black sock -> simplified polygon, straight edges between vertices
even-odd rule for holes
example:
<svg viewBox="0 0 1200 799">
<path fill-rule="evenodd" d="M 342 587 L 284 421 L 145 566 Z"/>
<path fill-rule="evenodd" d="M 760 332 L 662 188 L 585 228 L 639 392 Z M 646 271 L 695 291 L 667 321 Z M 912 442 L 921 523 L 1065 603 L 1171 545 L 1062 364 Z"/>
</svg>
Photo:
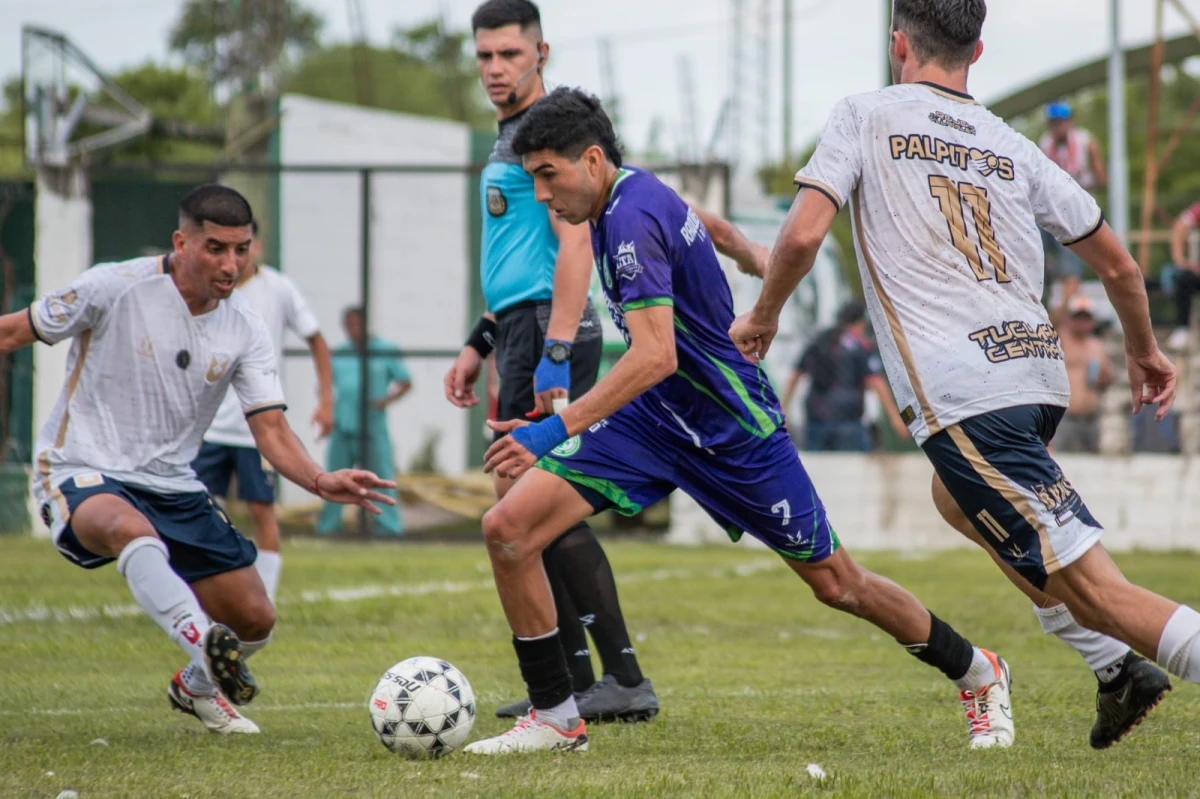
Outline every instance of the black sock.
<svg viewBox="0 0 1200 799">
<path fill-rule="evenodd" d="M 561 580 L 575 607 L 582 616 L 600 657 L 604 673 L 613 675 L 622 686 L 631 687 L 639 685 L 644 679 L 622 615 L 612 570 L 604 550 L 586 522 L 580 522 L 562 535 L 555 543 L 546 561 L 547 570 Z"/>
<path fill-rule="evenodd" d="M 966 675 L 971 666 L 974 656 L 974 648 L 970 642 L 957 633 L 954 629 L 930 612 L 931 628 L 929 639 L 927 643 L 907 644 L 901 642 L 909 652 L 923 662 L 940 670 L 952 681 L 960 679 Z"/>
<path fill-rule="evenodd" d="M 520 639 L 514 636 L 513 643 L 517 655 L 522 676 L 526 683 L 529 696 L 534 708 L 547 710 L 556 707 L 569 699 L 573 695 L 571 679 L 558 630 L 546 637 L 533 640 Z"/>
<path fill-rule="evenodd" d="M 551 568 L 551 555 L 557 544 L 557 540 L 543 551 L 543 560 L 554 598 L 558 620 L 559 634 L 571 674 L 574 691 L 581 694 L 596 682 L 587 635 L 584 626 L 560 576 Z"/>
</svg>

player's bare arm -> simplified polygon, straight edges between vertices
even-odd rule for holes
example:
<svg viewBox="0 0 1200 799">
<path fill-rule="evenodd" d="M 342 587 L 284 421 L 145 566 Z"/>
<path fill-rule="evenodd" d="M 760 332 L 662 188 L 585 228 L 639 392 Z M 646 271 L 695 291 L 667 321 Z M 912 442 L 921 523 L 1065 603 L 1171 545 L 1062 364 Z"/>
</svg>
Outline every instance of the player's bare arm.
<svg viewBox="0 0 1200 799">
<path fill-rule="evenodd" d="M 288 424 L 282 410 L 272 409 L 248 416 L 248 422 L 258 449 L 279 473 L 292 482 L 308 489 L 327 501 L 357 505 L 377 514 L 381 512 L 375 503 L 395 504 L 395 500 L 371 489 L 395 488 L 395 482 L 381 479 L 369 471 L 349 469 L 327 473 L 310 457 Z"/>
<path fill-rule="evenodd" d="M 1138 413 L 1145 404 L 1158 405 L 1156 420 L 1163 420 L 1174 402 L 1176 390 L 1176 368 L 1159 349 L 1152 327 L 1143 275 L 1140 268 L 1108 225 L 1104 224 L 1097 232 L 1071 247 L 1098 275 L 1122 325 L 1132 395 L 1133 413 Z"/>
<path fill-rule="evenodd" d="M 570 346 L 574 340 L 586 306 L 592 274 L 593 261 L 589 229 L 587 225 L 572 225 L 548 210 L 552 228 L 559 241 L 559 246 L 555 266 L 551 314 L 545 338 L 547 343 L 562 342 Z M 544 357 L 535 375 L 536 409 L 541 415 L 553 414 L 553 399 L 569 397 L 570 363 L 553 364 Z"/>
<path fill-rule="evenodd" d="M 31 320 L 31 310 L 24 310 L 0 316 L 0 353 L 7 354 L 33 344 L 37 339 Z"/>
<path fill-rule="evenodd" d="M 610 415 L 673 373 L 676 367 L 673 308 L 669 306 L 653 306 L 627 312 L 626 321 L 632 343 L 628 350 L 594 388 L 558 415 L 567 436 L 577 435 Z M 492 445 L 486 455 L 485 472 L 495 471 L 502 476 L 515 478 L 533 466 L 537 459 L 518 437 L 508 436 Z M 527 424 L 519 420 L 501 423 L 489 422 L 490 428 L 502 432 L 511 432 Z"/>
<path fill-rule="evenodd" d="M 754 308 L 736 319 L 730 329 L 730 336 L 746 358 L 756 363 L 765 356 L 777 332 L 779 314 L 801 279 L 811 271 L 820 247 L 829 231 L 839 210 L 823 193 L 809 189 L 802 189 L 794 202 L 782 227 L 768 263 L 762 291 Z"/>
<path fill-rule="evenodd" d="M 318 425 L 320 438 L 327 437 L 333 425 L 332 409 L 333 405 L 332 367 L 330 350 L 323 336 L 318 332 L 306 340 L 313 359 L 314 367 L 318 378 L 319 394 L 319 403 L 311 421 Z"/>
<path fill-rule="evenodd" d="M 763 278 L 765 274 L 770 251 L 767 247 L 749 240 L 736 225 L 720 216 L 702 209 L 693 204 L 688 204 L 701 220 L 707 230 L 715 248 L 721 254 L 734 260 L 740 272 L 754 277 Z"/>
</svg>

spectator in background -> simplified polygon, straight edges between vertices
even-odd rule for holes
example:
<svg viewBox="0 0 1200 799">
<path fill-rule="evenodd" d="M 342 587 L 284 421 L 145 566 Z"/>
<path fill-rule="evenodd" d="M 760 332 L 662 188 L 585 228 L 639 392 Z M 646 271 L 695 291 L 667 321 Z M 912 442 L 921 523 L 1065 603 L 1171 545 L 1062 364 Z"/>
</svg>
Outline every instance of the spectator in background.
<svg viewBox="0 0 1200 799">
<path fill-rule="evenodd" d="M 849 302 L 839 312 L 836 327 L 821 332 L 803 353 L 788 384 L 783 401 L 785 413 L 790 406 L 800 379 L 807 374 L 810 378 L 810 387 L 806 402 L 805 449 L 809 451 L 869 451 L 873 445 L 864 418 L 864 395 L 868 388 L 877 394 L 896 434 L 903 439 L 909 435 L 882 372 L 880 359 L 867 332 L 865 309 L 861 302 Z"/>
<path fill-rule="evenodd" d="M 1050 104 L 1047 108 L 1048 130 L 1039 143 L 1042 151 L 1086 190 L 1093 193 L 1103 188 L 1108 182 L 1101 147 L 1089 132 L 1075 125 L 1071 107 L 1064 102 Z M 1081 259 L 1046 232 L 1042 231 L 1043 246 L 1046 255 L 1048 275 L 1052 282 L 1081 277 L 1084 272 L 1084 265 Z"/>
<path fill-rule="evenodd" d="M 1057 452 L 1076 453 L 1098 453 L 1100 449 L 1100 410 L 1103 391 L 1112 383 L 1112 369 L 1105 344 L 1097 334 L 1097 322 L 1092 301 L 1088 297 L 1078 294 L 1079 283 L 1078 279 L 1069 279 L 1063 282 L 1062 299 L 1051 317 L 1058 331 L 1071 391 L 1070 404 L 1051 444 Z"/>
<path fill-rule="evenodd" d="M 364 326 L 364 316 L 361 308 L 353 307 L 344 311 L 343 322 L 348 341 L 333 351 L 334 419 L 326 456 L 326 468 L 330 471 L 359 465 L 389 479 L 396 471 L 386 416 L 387 407 L 408 393 L 412 386 L 411 377 L 395 345 L 375 335 L 368 336 Z M 359 354 L 364 351 L 393 352 L 397 354 L 370 357 L 367 364 L 369 408 L 367 420 L 368 453 L 365 459 L 360 451 L 360 397 L 361 375 Z M 382 506 L 384 512 L 373 518 L 377 529 L 392 535 L 404 534 L 403 522 L 397 505 Z M 326 502 L 315 527 L 318 534 L 331 534 L 339 531 L 342 519 L 342 506 Z M 393 498 L 396 493 L 384 491 Z"/>
<path fill-rule="evenodd" d="M 1171 254 L 1176 270 L 1174 274 L 1174 289 L 1176 305 L 1176 327 L 1167 342 L 1167 348 L 1178 351 L 1185 349 L 1187 343 L 1188 331 L 1193 300 L 1200 287 L 1200 262 L 1190 257 L 1188 239 L 1192 230 L 1200 224 L 1200 203 L 1196 203 L 1183 212 L 1173 226 L 1171 240 Z"/>
</svg>

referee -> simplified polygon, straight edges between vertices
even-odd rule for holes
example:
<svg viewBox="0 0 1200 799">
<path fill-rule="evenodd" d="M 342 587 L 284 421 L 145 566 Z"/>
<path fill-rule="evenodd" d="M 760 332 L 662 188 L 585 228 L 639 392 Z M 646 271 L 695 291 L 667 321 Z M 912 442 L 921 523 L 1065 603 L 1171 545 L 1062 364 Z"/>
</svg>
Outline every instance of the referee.
<svg viewBox="0 0 1200 799">
<path fill-rule="evenodd" d="M 472 15 L 477 63 L 483 85 L 498 113 L 499 139 L 480 180 L 483 211 L 481 275 L 488 313 L 480 319 L 445 380 L 446 399 L 462 409 L 479 404 L 474 388 L 486 359 L 494 348 L 500 380 L 498 420 L 523 419 L 533 414 L 553 415 L 554 400 L 580 397 L 595 384 L 602 354 L 601 325 L 588 295 L 593 264 L 589 226 L 569 226 L 535 200 L 533 182 L 510 146 L 525 111 L 545 94 L 542 74 L 550 49 L 543 39 L 539 9 L 530 0 L 486 0 Z M 557 608 L 559 630 L 568 658 L 580 713 L 585 720 L 646 720 L 658 713 L 658 701 L 650 681 L 642 675 L 621 611 L 611 568 L 605 553 L 585 521 L 568 530 L 542 554 Z M 605 675 L 597 683 L 592 666 L 585 625 L 598 651 Z M 526 699 L 498 709 L 500 718 L 527 714 L 532 704 Z M 495 477 L 496 496 L 503 497 L 512 482 Z"/>
</svg>

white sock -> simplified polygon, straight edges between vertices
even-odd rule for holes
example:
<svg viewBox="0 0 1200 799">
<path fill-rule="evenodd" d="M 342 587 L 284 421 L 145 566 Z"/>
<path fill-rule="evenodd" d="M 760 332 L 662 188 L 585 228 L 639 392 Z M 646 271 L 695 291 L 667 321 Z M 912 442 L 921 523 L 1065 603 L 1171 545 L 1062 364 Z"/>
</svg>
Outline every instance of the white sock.
<svg viewBox="0 0 1200 799">
<path fill-rule="evenodd" d="M 1072 648 L 1086 661 L 1102 682 L 1109 682 L 1121 673 L 1119 666 L 1131 649 L 1127 644 L 1079 625 L 1065 604 L 1045 608 L 1033 606 L 1044 633 L 1055 635 L 1058 639 Z"/>
<path fill-rule="evenodd" d="M 570 732 L 579 724 L 579 714 L 573 693 L 567 699 L 567 700 L 553 708 L 547 709 L 536 709 L 536 720 L 548 723 L 562 731 Z"/>
<path fill-rule="evenodd" d="M 254 565 L 266 589 L 267 595 L 274 604 L 281 571 L 281 556 L 279 552 L 259 549 L 256 561 Z"/>
<path fill-rule="evenodd" d="M 203 638 L 210 625 L 191 589 L 170 567 L 168 550 L 160 539 L 152 537 L 140 537 L 126 546 L 117 560 L 117 568 L 127 581 L 134 597 L 145 611 L 189 657 L 207 677 L 203 654 Z"/>
<path fill-rule="evenodd" d="M 1194 683 L 1200 683 L 1200 613 L 1189 607 L 1181 605 L 1169 619 L 1162 633 L 1158 646 L 1157 663 L 1172 674 Z"/>
<path fill-rule="evenodd" d="M 194 696 L 213 696 L 217 691 L 216 686 L 212 683 L 203 667 L 193 662 L 182 670 L 181 677 L 184 687 L 188 693 Z"/>
<path fill-rule="evenodd" d="M 977 647 L 973 647 L 973 659 L 970 667 L 964 676 L 954 681 L 959 690 L 975 694 L 979 693 L 982 689 L 995 682 L 999 676 L 991 660 Z"/>
<path fill-rule="evenodd" d="M 262 649 L 270 642 L 272 636 L 270 633 L 267 637 L 259 641 L 242 641 L 240 646 L 241 656 L 245 660 Z"/>
</svg>

